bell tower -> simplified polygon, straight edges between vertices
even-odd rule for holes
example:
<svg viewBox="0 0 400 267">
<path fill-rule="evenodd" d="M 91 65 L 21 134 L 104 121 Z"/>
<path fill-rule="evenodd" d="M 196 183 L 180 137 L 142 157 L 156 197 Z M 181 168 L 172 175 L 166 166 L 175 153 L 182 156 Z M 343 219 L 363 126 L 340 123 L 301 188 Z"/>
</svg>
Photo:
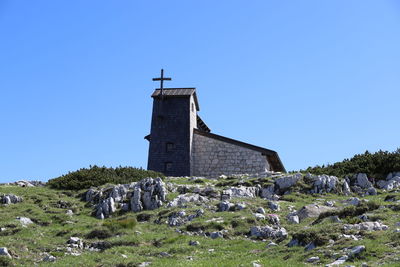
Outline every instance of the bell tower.
<svg viewBox="0 0 400 267">
<path fill-rule="evenodd" d="M 157 171 L 169 176 L 187 176 L 191 175 L 191 154 L 193 133 L 193 129 L 197 127 L 197 111 L 199 110 L 195 88 L 163 88 L 163 81 L 172 79 L 170 78 L 165 78 L 163 70 L 161 70 L 161 77 L 152 79 L 155 81 L 160 81 L 160 88 L 156 89 L 151 96 L 153 99 L 153 105 L 151 125 L 151 130 L 149 135 L 145 137 L 149 142 L 148 164 L 147 169 Z"/>
</svg>

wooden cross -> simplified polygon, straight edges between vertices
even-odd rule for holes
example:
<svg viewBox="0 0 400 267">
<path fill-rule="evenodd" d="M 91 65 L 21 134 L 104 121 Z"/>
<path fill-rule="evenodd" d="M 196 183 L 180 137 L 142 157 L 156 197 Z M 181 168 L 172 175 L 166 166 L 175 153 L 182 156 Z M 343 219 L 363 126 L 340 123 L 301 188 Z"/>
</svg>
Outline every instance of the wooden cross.
<svg viewBox="0 0 400 267">
<path fill-rule="evenodd" d="M 166 81 L 171 81 L 171 78 L 165 78 L 164 75 L 164 71 L 165 70 L 161 69 L 161 77 L 159 78 L 154 78 L 151 80 L 156 81 L 160 81 L 160 94 L 162 98 L 163 96 L 163 83 L 164 79 Z"/>
</svg>

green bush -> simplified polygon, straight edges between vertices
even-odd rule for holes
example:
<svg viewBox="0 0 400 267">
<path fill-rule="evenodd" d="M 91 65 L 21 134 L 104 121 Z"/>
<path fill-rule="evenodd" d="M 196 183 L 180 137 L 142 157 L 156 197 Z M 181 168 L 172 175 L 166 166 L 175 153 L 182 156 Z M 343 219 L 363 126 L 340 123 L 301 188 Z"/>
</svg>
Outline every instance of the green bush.
<svg viewBox="0 0 400 267">
<path fill-rule="evenodd" d="M 137 220 L 134 218 L 126 218 L 122 219 L 112 219 L 106 220 L 103 224 L 103 226 L 107 227 L 111 232 L 115 233 L 115 232 L 120 230 L 125 229 L 129 230 L 134 229 L 137 224 Z"/>
<path fill-rule="evenodd" d="M 83 168 L 74 172 L 69 173 L 60 177 L 49 180 L 47 184 L 49 187 L 57 189 L 66 189 L 73 190 L 86 189 L 95 186 L 100 186 L 108 183 L 115 184 L 124 184 L 138 181 L 144 178 L 151 177 L 164 177 L 163 174 L 156 172 L 152 171 L 148 171 L 140 168 L 126 167 L 108 168 L 104 167 L 92 166 L 89 169 Z"/>
<path fill-rule="evenodd" d="M 358 154 L 350 159 L 346 159 L 341 162 L 336 163 L 327 165 L 311 167 L 308 168 L 304 171 L 316 174 L 324 174 L 333 175 L 339 177 L 343 177 L 348 175 L 352 175 L 358 173 L 366 173 L 370 177 L 372 177 L 380 179 L 384 179 L 388 173 L 400 171 L 400 148 L 393 152 L 383 151 L 381 150 L 377 152 L 373 153 L 367 151 L 363 154 Z"/>
</svg>

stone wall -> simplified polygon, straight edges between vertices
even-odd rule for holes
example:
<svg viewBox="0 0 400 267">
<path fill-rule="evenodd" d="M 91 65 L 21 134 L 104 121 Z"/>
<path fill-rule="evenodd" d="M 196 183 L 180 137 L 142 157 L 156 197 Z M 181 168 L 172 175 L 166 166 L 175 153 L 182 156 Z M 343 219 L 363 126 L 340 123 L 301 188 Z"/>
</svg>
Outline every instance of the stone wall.
<svg viewBox="0 0 400 267">
<path fill-rule="evenodd" d="M 270 169 L 266 156 L 262 156 L 261 152 L 252 150 L 241 146 L 219 140 L 206 136 L 201 135 L 194 132 L 193 138 L 192 157 L 192 171 L 191 175 L 196 176 L 218 176 L 222 174 L 228 175 L 232 174 L 255 173 L 260 173 Z"/>
</svg>

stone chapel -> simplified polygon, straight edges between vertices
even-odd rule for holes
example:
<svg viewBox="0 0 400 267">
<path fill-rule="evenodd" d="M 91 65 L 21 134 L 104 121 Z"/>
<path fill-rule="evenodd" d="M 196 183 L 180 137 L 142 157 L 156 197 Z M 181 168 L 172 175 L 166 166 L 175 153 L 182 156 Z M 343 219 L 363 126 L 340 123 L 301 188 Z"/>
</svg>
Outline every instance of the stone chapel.
<svg viewBox="0 0 400 267">
<path fill-rule="evenodd" d="M 277 152 L 212 133 L 208 127 L 198 114 L 200 108 L 195 88 L 163 88 L 163 81 L 172 79 L 163 77 L 163 69 L 160 77 L 152 80 L 161 82 L 160 88 L 155 90 L 151 96 L 153 100 L 153 105 L 150 134 L 145 137 L 149 142 L 148 170 L 158 171 L 168 176 L 194 176 L 215 177 L 223 174 L 227 175 L 249 173 L 261 173 L 266 171 L 285 172 L 285 169 L 279 157 Z"/>
</svg>

